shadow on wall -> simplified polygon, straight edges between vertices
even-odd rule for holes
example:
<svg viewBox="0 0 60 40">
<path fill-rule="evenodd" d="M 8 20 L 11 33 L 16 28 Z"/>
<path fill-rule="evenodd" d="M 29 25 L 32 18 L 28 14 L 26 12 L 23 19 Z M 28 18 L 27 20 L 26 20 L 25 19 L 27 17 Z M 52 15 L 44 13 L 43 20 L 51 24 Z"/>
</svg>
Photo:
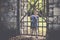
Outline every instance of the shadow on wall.
<svg viewBox="0 0 60 40">
<path fill-rule="evenodd" d="M 60 0 L 57 0 L 56 5 L 57 8 L 60 8 Z"/>
<path fill-rule="evenodd" d="M 0 40 L 8 40 L 9 39 L 9 37 L 16 36 L 18 32 L 17 29 L 11 28 L 10 29 L 8 27 L 10 27 L 11 25 L 7 24 L 10 23 L 8 19 L 10 18 L 10 13 L 9 12 L 10 7 L 13 8 L 11 6 L 13 6 L 10 4 L 10 2 L 9 2 L 10 0 L 0 0 Z M 12 26 L 12 27 L 15 27 L 15 26 Z M 11 24 L 14 25 L 11 23 Z M 8 14 L 9 14 L 9 15 Z M 8 26 L 9 25 L 9 26 Z"/>
<path fill-rule="evenodd" d="M 17 35 L 16 31 L 17 30 L 12 28 L 10 29 L 7 28 L 8 26 L 7 27 L 8 23 L 7 25 L 2 22 L 1 24 L 0 22 L 0 40 L 8 40 L 9 38 Z"/>
</svg>

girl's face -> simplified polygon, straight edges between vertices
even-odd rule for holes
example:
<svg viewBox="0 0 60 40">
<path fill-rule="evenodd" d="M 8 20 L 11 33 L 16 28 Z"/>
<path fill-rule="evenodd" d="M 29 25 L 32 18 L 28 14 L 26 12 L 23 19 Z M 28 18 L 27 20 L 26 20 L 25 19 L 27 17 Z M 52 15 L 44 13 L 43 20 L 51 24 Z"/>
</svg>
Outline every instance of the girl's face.
<svg viewBox="0 0 60 40">
<path fill-rule="evenodd" d="M 34 15 L 37 15 L 38 13 L 38 11 L 36 10 L 34 10 Z"/>
</svg>

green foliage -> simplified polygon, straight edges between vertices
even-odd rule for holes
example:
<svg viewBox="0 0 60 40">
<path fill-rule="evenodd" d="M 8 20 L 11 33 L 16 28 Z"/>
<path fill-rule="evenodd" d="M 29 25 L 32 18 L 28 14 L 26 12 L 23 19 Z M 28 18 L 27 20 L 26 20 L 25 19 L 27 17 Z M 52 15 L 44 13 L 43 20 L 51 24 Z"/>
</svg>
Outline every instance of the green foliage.
<svg viewBox="0 0 60 40">
<path fill-rule="evenodd" d="M 42 10 L 43 9 L 42 4 L 42 0 L 38 0 L 35 5 L 37 9 L 38 8 L 40 10 Z M 32 4 L 33 5 L 34 5 L 35 1 L 36 0 L 28 0 L 28 10 L 29 10 Z M 31 2 L 31 5 L 30 4 Z M 34 8 L 35 7 L 33 7 L 33 8 Z"/>
</svg>

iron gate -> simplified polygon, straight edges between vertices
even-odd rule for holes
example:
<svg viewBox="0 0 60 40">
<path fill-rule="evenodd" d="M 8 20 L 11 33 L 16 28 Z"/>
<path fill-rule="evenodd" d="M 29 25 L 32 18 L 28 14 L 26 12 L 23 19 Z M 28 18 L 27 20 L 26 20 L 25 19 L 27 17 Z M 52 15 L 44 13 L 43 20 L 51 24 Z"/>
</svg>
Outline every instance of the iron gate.
<svg viewBox="0 0 60 40">
<path fill-rule="evenodd" d="M 31 22 L 30 17 L 33 13 L 33 8 L 35 7 L 40 11 L 38 12 L 39 14 L 38 13 L 39 17 L 38 22 L 39 20 L 38 25 L 38 35 L 41 36 L 46 36 L 46 27 L 47 25 L 46 20 L 46 16 L 47 12 L 46 9 L 47 11 L 46 6 L 46 0 L 20 0 L 20 34 L 23 35 L 31 35 L 31 27 L 30 29 L 31 25 Z M 33 33 L 32 35 L 34 35 Z M 36 34 L 35 35 L 36 37 Z"/>
</svg>

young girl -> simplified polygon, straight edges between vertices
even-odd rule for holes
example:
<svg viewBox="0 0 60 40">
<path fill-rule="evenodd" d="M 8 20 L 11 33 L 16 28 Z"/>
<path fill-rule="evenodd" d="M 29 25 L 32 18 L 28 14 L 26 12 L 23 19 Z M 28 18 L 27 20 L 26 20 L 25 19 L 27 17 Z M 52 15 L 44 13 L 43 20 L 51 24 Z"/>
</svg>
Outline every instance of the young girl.
<svg viewBox="0 0 60 40">
<path fill-rule="evenodd" d="M 34 9 L 34 15 L 31 15 L 31 29 L 32 33 L 36 33 L 37 36 L 38 34 L 38 30 L 37 32 L 38 28 L 38 10 L 36 9 Z"/>
</svg>

